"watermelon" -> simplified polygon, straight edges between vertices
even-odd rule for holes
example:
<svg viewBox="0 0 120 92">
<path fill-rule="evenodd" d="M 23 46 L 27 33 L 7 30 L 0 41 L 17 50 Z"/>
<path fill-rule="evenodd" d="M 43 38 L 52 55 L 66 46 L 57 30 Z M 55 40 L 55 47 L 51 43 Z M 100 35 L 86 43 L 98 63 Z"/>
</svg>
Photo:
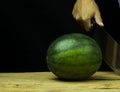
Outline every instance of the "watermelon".
<svg viewBox="0 0 120 92">
<path fill-rule="evenodd" d="M 61 79 L 70 80 L 76 80 L 87 79 L 92 75 L 99 69 L 102 62 L 102 53 L 100 48 L 96 41 L 92 38 L 87 35 L 80 33 L 69 33 L 71 34 L 66 34 L 59 37 L 51 43 L 49 47 L 48 46 L 47 55 L 47 63 L 49 70 L 59 78 Z"/>
</svg>

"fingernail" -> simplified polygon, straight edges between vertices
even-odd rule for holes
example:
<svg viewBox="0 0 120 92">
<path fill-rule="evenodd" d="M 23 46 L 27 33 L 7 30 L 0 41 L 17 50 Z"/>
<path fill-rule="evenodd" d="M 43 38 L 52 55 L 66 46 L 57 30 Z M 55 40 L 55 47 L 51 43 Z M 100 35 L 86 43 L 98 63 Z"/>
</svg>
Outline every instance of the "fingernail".
<svg viewBox="0 0 120 92">
<path fill-rule="evenodd" d="M 101 26 L 105 26 L 104 25 L 101 21 L 100 24 Z"/>
</svg>

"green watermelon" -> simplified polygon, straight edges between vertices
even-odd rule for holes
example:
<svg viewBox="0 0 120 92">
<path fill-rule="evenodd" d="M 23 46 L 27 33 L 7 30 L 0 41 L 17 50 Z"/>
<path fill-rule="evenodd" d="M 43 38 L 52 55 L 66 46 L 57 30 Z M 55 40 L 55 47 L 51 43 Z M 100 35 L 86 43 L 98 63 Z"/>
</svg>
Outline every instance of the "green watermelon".
<svg viewBox="0 0 120 92">
<path fill-rule="evenodd" d="M 49 70 L 59 78 L 69 80 L 76 80 L 87 79 L 92 75 L 99 69 L 102 62 L 102 53 L 100 48 L 96 41 L 92 38 L 84 34 L 78 33 L 69 33 L 71 34 L 66 34 L 59 37 L 54 41 L 52 42 L 48 48 L 47 53 L 47 63 Z"/>
</svg>

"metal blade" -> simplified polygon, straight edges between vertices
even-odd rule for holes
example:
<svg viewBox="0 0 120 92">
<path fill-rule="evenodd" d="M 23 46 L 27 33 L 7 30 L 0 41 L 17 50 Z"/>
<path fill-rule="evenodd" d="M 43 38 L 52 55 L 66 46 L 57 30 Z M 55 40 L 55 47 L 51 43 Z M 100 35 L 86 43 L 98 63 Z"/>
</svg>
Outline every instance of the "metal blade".
<svg viewBox="0 0 120 92">
<path fill-rule="evenodd" d="M 120 47 L 119 43 L 117 43 L 114 39 L 104 28 L 97 26 L 94 31 L 93 36 L 93 38 L 97 41 L 101 48 L 103 55 L 103 59 L 107 64 L 115 73 L 120 74 Z"/>
</svg>

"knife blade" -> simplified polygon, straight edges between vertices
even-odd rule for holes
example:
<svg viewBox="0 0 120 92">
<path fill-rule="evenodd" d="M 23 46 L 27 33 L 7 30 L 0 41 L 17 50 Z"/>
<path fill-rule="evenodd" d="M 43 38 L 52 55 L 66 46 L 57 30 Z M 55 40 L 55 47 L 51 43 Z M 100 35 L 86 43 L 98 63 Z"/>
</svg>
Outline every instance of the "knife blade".
<svg viewBox="0 0 120 92">
<path fill-rule="evenodd" d="M 96 22 L 93 20 L 92 21 L 92 26 L 91 31 L 93 31 L 92 38 L 96 40 L 96 41 L 99 45 L 102 51 L 103 57 L 103 61 L 105 61 L 105 62 L 115 73 L 120 75 L 120 44 L 109 34 L 107 30 L 103 27 L 98 26 Z"/>
</svg>

